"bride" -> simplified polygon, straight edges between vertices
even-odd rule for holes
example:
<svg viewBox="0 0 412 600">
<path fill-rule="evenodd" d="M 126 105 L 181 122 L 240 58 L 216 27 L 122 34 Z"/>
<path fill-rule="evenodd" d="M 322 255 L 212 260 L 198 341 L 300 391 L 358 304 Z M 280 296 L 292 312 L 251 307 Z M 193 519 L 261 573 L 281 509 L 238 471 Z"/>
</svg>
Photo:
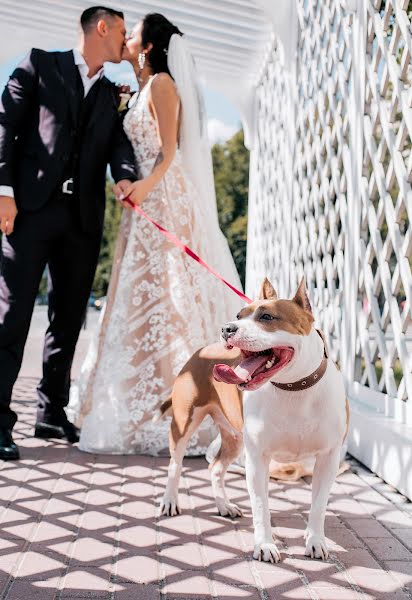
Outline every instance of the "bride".
<svg viewBox="0 0 412 600">
<path fill-rule="evenodd" d="M 89 452 L 117 454 L 143 453 L 157 455 L 168 450 L 168 422 L 151 422 L 161 403 L 169 397 L 174 379 L 188 358 L 200 347 L 219 339 L 221 325 L 235 316 L 243 302 L 198 264 L 169 243 L 154 226 L 132 210 L 123 211 L 105 310 L 97 338 L 91 345 L 78 382 L 72 389 L 69 411 L 81 426 L 80 449 Z M 181 32 L 161 14 L 148 14 L 127 39 L 124 58 L 133 65 L 139 84 L 139 95 L 124 118 L 124 129 L 133 146 L 140 177 L 125 194 L 136 204 L 141 205 L 147 214 L 173 233 L 238 288 L 240 283 L 227 243 L 219 228 L 215 197 L 211 156 L 205 129 L 205 116 L 192 57 Z M 189 454 L 204 454 L 216 432 L 206 420 L 196 436 L 192 438 Z"/>
</svg>

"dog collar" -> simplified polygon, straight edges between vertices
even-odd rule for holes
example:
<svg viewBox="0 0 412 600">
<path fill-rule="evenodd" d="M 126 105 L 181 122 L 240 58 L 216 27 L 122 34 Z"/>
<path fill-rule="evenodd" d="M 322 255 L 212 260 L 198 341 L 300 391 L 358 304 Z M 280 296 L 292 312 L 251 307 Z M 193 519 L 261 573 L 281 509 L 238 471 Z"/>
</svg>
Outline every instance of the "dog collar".
<svg viewBox="0 0 412 600">
<path fill-rule="evenodd" d="M 274 386 L 280 389 L 287 391 L 301 391 L 311 387 L 320 381 L 325 374 L 328 362 L 328 352 L 324 335 L 320 330 L 316 330 L 320 337 L 321 337 L 324 344 L 324 356 L 318 368 L 308 376 L 301 379 L 295 382 L 291 383 L 285 383 L 271 382 Z"/>
</svg>

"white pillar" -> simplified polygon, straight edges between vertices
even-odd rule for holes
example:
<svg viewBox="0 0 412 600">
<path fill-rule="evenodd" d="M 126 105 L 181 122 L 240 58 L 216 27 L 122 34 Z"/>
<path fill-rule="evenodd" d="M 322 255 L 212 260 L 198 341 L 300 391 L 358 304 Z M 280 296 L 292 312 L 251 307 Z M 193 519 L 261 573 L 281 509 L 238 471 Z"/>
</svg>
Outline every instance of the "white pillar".
<svg viewBox="0 0 412 600">
<path fill-rule="evenodd" d="M 352 12 L 352 64 L 351 77 L 352 81 L 350 101 L 350 120 L 351 142 L 349 149 L 349 156 L 344 157 L 349 164 L 346 170 L 352 174 L 348 182 L 348 203 L 347 226 L 344 264 L 344 302 L 342 324 L 342 371 L 348 386 L 355 380 L 357 321 L 356 315 L 358 298 L 359 257 L 361 198 L 361 187 L 363 156 L 364 99 L 365 89 L 366 33 L 366 3 L 362 0 L 346 0 L 348 13 Z"/>
</svg>

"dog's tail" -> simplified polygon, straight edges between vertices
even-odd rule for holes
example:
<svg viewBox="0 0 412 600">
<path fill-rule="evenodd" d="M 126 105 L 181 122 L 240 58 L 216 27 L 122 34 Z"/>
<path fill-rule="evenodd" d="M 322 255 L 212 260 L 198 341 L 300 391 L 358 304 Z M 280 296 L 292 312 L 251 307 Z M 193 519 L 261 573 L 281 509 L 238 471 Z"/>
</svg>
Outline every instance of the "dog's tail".
<svg viewBox="0 0 412 600">
<path fill-rule="evenodd" d="M 280 463 L 273 459 L 270 461 L 270 476 L 271 478 L 283 481 L 296 481 L 300 478 L 313 474 L 313 470 L 315 462 L 315 458 L 311 456 L 300 460 L 302 461 L 291 463 Z"/>
<path fill-rule="evenodd" d="M 297 481 L 299 478 L 313 475 L 314 461 L 314 457 L 308 457 L 300 462 L 283 464 L 272 459 L 270 465 L 270 476 L 271 478 L 283 481 Z M 341 461 L 338 473 L 338 475 L 348 470 L 351 466 L 345 461 Z"/>
<path fill-rule="evenodd" d="M 160 407 L 156 412 L 153 417 L 152 420 L 153 423 L 157 423 L 159 421 L 172 414 L 172 399 L 170 396 L 167 400 L 162 403 Z"/>
</svg>

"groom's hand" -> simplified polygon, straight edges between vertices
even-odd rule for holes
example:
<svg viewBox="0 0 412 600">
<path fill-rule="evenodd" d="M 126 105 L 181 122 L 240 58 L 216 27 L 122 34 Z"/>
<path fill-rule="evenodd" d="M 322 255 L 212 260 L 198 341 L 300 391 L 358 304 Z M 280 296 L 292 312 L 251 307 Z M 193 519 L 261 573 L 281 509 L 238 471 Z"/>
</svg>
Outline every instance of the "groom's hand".
<svg viewBox="0 0 412 600">
<path fill-rule="evenodd" d="M 128 180 L 126 179 L 118 181 L 115 185 L 114 184 L 113 191 L 117 200 L 122 201 L 126 195 L 126 191 L 130 188 L 131 184 L 132 183 Z"/>
<path fill-rule="evenodd" d="M 14 198 L 9 196 L 0 196 L 0 229 L 2 233 L 6 235 L 10 235 L 13 231 L 14 227 L 14 222 L 18 211 L 16 205 Z"/>
</svg>

